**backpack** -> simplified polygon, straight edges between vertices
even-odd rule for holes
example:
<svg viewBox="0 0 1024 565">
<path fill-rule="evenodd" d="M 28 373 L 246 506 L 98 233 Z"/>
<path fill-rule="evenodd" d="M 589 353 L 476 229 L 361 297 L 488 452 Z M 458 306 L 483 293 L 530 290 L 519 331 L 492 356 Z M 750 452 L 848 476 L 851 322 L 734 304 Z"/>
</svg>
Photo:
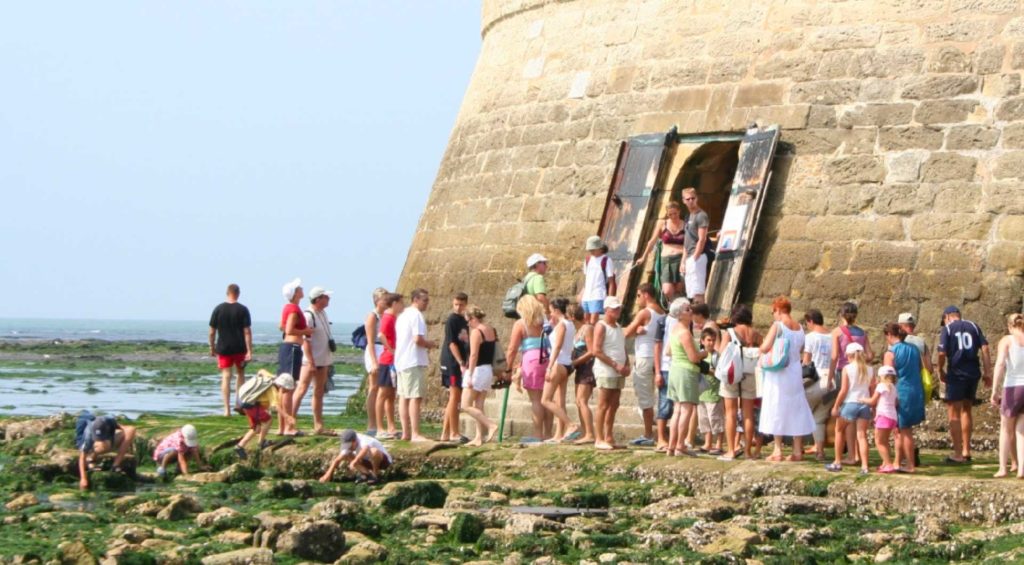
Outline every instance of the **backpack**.
<svg viewBox="0 0 1024 565">
<path fill-rule="evenodd" d="M 367 337 L 365 325 L 360 325 L 351 333 L 351 341 L 353 346 L 360 349 L 365 349 L 368 345 L 368 337 Z"/>
<path fill-rule="evenodd" d="M 532 271 L 521 280 L 519 280 L 506 291 L 505 297 L 502 302 L 502 309 L 504 314 L 507 318 L 516 319 L 520 317 L 516 309 L 519 299 L 526 293 L 527 283 L 531 279 L 531 275 L 537 274 Z"/>
<path fill-rule="evenodd" d="M 76 448 L 81 449 L 85 439 L 85 431 L 89 423 L 95 420 L 97 417 L 87 410 L 80 413 L 76 422 L 75 431 L 75 444 Z"/>
<path fill-rule="evenodd" d="M 725 382 L 731 385 L 737 383 L 742 380 L 744 375 L 743 368 L 742 346 L 739 339 L 732 328 L 727 330 L 731 339 L 726 345 L 724 349 L 719 355 L 715 369 L 715 375 L 721 382 Z"/>
<path fill-rule="evenodd" d="M 789 357 L 790 341 L 784 334 L 783 327 L 779 324 L 780 328 L 776 333 L 775 338 L 770 351 L 762 355 L 760 362 L 761 368 L 765 371 L 777 372 L 785 369 L 788 365 L 790 360 Z"/>
<path fill-rule="evenodd" d="M 238 391 L 239 402 L 243 408 L 251 408 L 256 406 L 259 398 L 265 392 L 273 385 L 274 377 L 267 372 L 261 371 L 251 378 L 245 381 Z"/>
</svg>

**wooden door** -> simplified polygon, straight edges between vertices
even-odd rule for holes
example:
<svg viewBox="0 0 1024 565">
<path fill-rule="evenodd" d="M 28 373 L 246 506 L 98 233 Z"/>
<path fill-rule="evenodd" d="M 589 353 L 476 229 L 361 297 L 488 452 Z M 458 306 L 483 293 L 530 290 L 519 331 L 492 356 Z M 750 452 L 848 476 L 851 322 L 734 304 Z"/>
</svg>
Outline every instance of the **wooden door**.
<svg viewBox="0 0 1024 565">
<path fill-rule="evenodd" d="M 609 248 L 608 254 L 617 274 L 618 291 L 617 295 L 624 304 L 624 314 L 631 313 L 637 286 L 642 275 L 642 268 L 632 269 L 633 262 L 642 254 L 650 232 L 652 215 L 657 213 L 658 196 L 662 193 L 668 166 L 671 162 L 670 155 L 676 145 L 676 131 L 674 127 L 668 134 L 648 134 L 632 137 L 622 143 L 598 232 Z"/>
<path fill-rule="evenodd" d="M 770 170 L 780 133 L 777 125 L 764 128 L 752 128 L 747 131 L 740 144 L 737 168 L 733 181 L 722 227 L 719 236 L 715 259 L 708 278 L 706 299 L 714 319 L 728 315 L 738 299 L 739 285 L 744 263 L 751 250 L 770 177 Z"/>
</svg>

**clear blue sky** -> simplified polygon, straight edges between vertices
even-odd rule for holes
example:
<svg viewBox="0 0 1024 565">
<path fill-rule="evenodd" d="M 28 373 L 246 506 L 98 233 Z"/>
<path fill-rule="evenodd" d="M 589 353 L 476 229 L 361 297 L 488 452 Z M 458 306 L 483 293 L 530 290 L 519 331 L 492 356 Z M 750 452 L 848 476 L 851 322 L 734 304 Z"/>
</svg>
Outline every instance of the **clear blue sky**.
<svg viewBox="0 0 1024 565">
<path fill-rule="evenodd" d="M 299 275 L 308 290 L 317 283 L 337 291 L 331 309 L 334 320 L 353 321 L 365 315 L 373 287 L 395 285 L 480 49 L 478 0 L 400 1 L 326 2 L 6 2 L 0 8 L 0 184 L 4 213 L 0 225 L 0 317 L 203 320 L 222 297 L 227 282 L 238 282 L 255 319 L 271 320 L 279 316 L 281 284 Z"/>
</svg>

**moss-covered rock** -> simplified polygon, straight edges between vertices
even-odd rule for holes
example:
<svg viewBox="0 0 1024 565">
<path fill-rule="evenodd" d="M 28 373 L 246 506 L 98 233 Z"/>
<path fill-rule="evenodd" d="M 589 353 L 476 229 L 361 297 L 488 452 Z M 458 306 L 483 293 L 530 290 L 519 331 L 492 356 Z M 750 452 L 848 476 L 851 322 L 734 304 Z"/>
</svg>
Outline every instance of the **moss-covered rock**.
<svg viewBox="0 0 1024 565">
<path fill-rule="evenodd" d="M 436 481 L 426 480 L 415 481 L 395 482 L 387 484 L 381 489 L 370 495 L 367 499 L 368 506 L 372 508 L 381 508 L 391 512 L 398 512 L 415 505 L 431 508 L 443 508 L 448 493 L 442 485 Z"/>
<path fill-rule="evenodd" d="M 471 513 L 458 513 L 450 520 L 448 528 L 452 539 L 460 543 L 474 543 L 479 539 L 485 528 L 484 522 L 478 515 Z"/>
</svg>

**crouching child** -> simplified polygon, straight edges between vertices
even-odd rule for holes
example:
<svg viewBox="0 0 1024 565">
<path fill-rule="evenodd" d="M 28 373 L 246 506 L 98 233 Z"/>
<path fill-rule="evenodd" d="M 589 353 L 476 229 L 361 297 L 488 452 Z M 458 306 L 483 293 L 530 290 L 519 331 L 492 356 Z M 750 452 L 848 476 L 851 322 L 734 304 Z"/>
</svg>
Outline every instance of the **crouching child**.
<svg viewBox="0 0 1024 565">
<path fill-rule="evenodd" d="M 188 458 L 194 458 L 197 465 L 202 464 L 201 453 L 199 448 L 198 435 L 196 428 L 192 424 L 188 424 L 161 440 L 154 451 L 153 458 L 157 466 L 157 475 L 161 477 L 166 476 L 166 467 L 175 463 L 183 475 L 188 475 Z"/>
<path fill-rule="evenodd" d="M 84 490 L 89 488 L 88 471 L 97 455 L 117 450 L 112 469 L 115 472 L 121 472 L 121 466 L 125 457 L 131 450 L 136 431 L 134 426 L 121 426 L 113 416 L 94 417 L 90 412 L 85 412 L 79 418 L 76 427 L 76 446 L 79 450 L 80 489 Z"/>
<path fill-rule="evenodd" d="M 261 450 L 271 445 L 266 437 L 270 427 L 271 418 L 269 410 L 271 406 L 278 406 L 279 390 L 291 390 L 295 388 L 293 376 L 286 374 L 275 376 L 265 370 L 261 370 L 251 379 L 246 381 L 239 390 L 239 396 L 242 408 L 249 422 L 249 429 L 236 446 L 235 452 L 239 458 L 243 460 L 247 458 L 246 446 L 253 438 L 258 436 L 258 445 Z M 291 416 L 282 413 L 280 417 L 287 418 Z"/>
<path fill-rule="evenodd" d="M 379 440 L 363 434 L 359 434 L 349 428 L 341 432 L 340 453 L 333 459 L 328 468 L 319 481 L 323 483 L 329 482 L 341 463 L 348 461 L 348 471 L 360 475 L 366 476 L 371 484 L 377 482 L 380 477 L 380 473 L 391 466 L 393 459 Z"/>
</svg>

